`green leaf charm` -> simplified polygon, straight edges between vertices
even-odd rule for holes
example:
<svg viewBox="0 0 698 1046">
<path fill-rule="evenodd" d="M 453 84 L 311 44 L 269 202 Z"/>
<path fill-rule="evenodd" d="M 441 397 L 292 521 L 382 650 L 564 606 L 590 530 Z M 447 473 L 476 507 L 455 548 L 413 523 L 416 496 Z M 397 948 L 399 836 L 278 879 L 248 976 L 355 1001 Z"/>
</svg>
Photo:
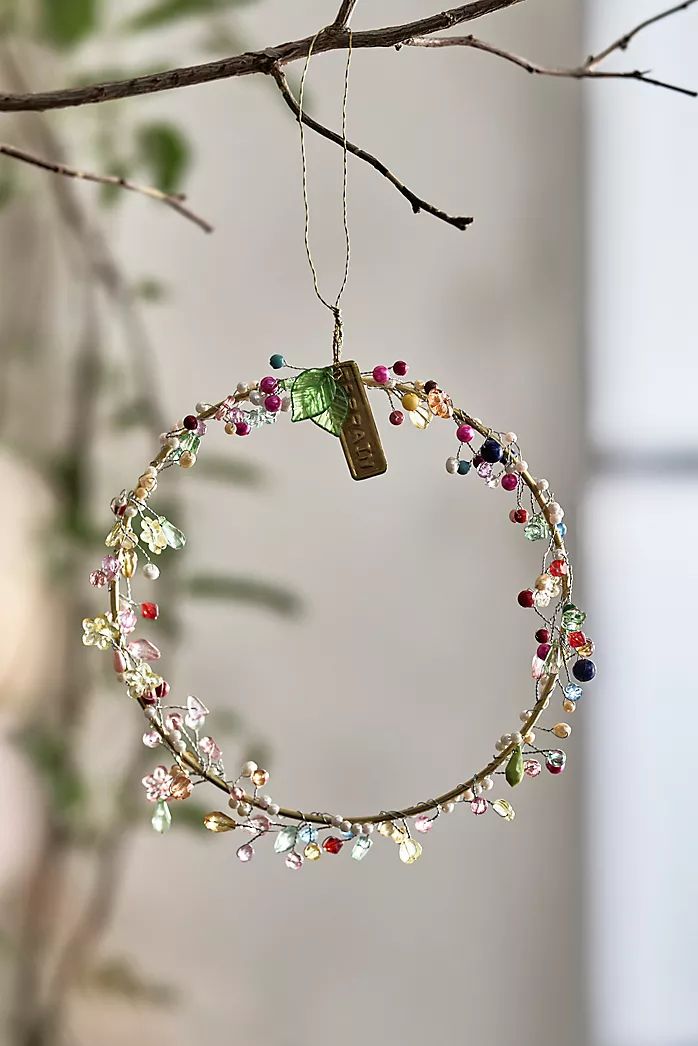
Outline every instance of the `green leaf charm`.
<svg viewBox="0 0 698 1046">
<path fill-rule="evenodd" d="M 184 547 L 186 543 L 186 538 L 182 531 L 177 528 L 165 517 L 159 517 L 159 522 L 168 546 L 174 549 L 180 549 Z"/>
<path fill-rule="evenodd" d="M 333 400 L 329 407 L 319 415 L 310 420 L 336 437 L 340 437 L 349 409 L 349 401 L 346 391 L 341 386 L 336 385 Z"/>
<path fill-rule="evenodd" d="M 505 775 L 507 783 L 512 787 L 514 787 L 521 783 L 524 775 L 523 755 L 521 746 L 517 745 L 513 751 L 506 766 Z"/>
<path fill-rule="evenodd" d="M 329 410 L 334 401 L 337 387 L 333 376 L 329 368 L 304 370 L 296 378 L 291 389 L 292 405 L 292 422 L 317 418 Z"/>
</svg>

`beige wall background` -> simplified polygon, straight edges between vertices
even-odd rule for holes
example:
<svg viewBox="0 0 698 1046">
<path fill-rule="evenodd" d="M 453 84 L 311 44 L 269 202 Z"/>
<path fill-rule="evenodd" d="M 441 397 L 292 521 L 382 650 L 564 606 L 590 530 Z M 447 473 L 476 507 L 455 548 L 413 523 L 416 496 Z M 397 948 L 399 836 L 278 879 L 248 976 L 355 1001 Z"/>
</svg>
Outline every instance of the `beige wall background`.
<svg viewBox="0 0 698 1046">
<path fill-rule="evenodd" d="M 190 563 L 280 579 L 303 595 L 306 613 L 293 625 L 249 611 L 191 606 L 187 641 L 177 652 L 172 678 L 179 694 L 195 693 L 212 708 L 232 706 L 271 747 L 272 793 L 291 805 L 357 812 L 393 807 L 437 792 L 485 760 L 498 733 L 513 727 L 530 696 L 531 623 L 514 601 L 536 567 L 537 553 L 509 523 L 507 494 L 446 475 L 442 463 L 453 447 L 448 427 L 392 430 L 378 407 L 390 468 L 387 477 L 357 486 L 348 478 L 338 445 L 309 426 L 259 433 L 240 446 L 212 432 L 217 449 L 260 463 L 270 480 L 261 494 L 182 483 L 190 508 Z M 144 830 L 134 846 L 110 948 L 137 951 L 183 989 L 181 1006 L 164 1016 L 87 1002 L 75 1022 L 87 1042 L 154 1041 L 184 1046 L 211 1035 L 227 1043 L 250 1038 L 267 1046 L 442 1041 L 525 1046 L 585 1042 L 580 897 L 580 735 L 576 735 L 566 775 L 532 782 L 517 798 L 517 820 L 511 825 L 459 811 L 433 829 L 420 863 L 404 868 L 389 846 L 376 846 L 365 863 L 325 860 L 293 877 L 264 844 L 251 866 L 239 866 L 227 837 L 200 839 L 176 830 L 163 840 Z M 405 50 L 354 55 L 349 117 L 350 137 L 379 155 L 418 192 L 453 213 L 473 213 L 478 220 L 466 234 L 419 215 L 374 172 L 352 161 L 349 191 L 354 263 L 345 300 L 346 354 L 366 367 L 404 357 L 416 376 L 438 379 L 462 406 L 499 428 L 517 430 L 532 469 L 552 480 L 573 521 L 580 462 L 580 86 L 537 80 L 482 53 Z M 130 198 L 113 233 L 132 273 L 157 272 L 177 293 L 148 316 L 163 398 L 173 421 L 200 399 L 211 400 L 266 372 L 269 353 L 280 351 L 301 366 L 327 362 L 332 325 L 314 298 L 304 256 L 297 127 L 270 84 L 256 77 L 139 100 L 142 111 L 178 117 L 196 139 L 198 162 L 189 187 L 192 202 L 216 221 L 216 235 L 208 239 L 159 208 Z M 579 4 L 568 0 L 487 19 L 481 35 L 541 60 L 572 61 L 581 53 Z M 324 288 L 331 292 L 341 272 L 340 150 L 309 140 L 313 248 Z M 249 47 L 300 36 L 334 15 L 334 3 L 276 1 L 241 12 Z M 338 125 L 343 58 L 326 54 L 312 65 L 307 89 L 317 118 Z M 416 18 L 431 9 L 425 0 L 376 0 L 356 13 L 355 28 Z M 147 450 L 128 444 L 107 465 L 109 497 L 142 465 Z M 130 732 L 136 744 L 142 727 L 113 693 L 100 730 L 105 747 L 115 730 Z"/>
</svg>

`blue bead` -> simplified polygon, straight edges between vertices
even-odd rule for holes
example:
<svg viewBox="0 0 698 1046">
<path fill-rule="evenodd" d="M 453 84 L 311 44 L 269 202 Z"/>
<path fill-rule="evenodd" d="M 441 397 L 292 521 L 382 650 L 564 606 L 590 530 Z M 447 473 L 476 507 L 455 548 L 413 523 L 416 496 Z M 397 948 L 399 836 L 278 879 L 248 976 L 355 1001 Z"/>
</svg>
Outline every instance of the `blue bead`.
<svg viewBox="0 0 698 1046">
<path fill-rule="evenodd" d="M 579 684 L 569 683 L 563 688 L 564 695 L 566 699 L 576 702 L 582 698 L 583 694 L 583 689 Z"/>
<path fill-rule="evenodd" d="M 298 831 L 298 838 L 304 843 L 308 843 L 315 842 L 318 837 L 318 831 L 310 824 L 302 824 Z"/>
<path fill-rule="evenodd" d="M 560 536 L 564 539 L 567 533 L 567 525 L 563 522 L 556 524 L 557 529 Z"/>
<path fill-rule="evenodd" d="M 495 440 L 491 438 L 487 438 L 482 445 L 479 452 L 483 460 L 489 463 L 495 463 L 501 460 L 504 452 L 502 446 Z"/>
<path fill-rule="evenodd" d="M 467 475 L 471 468 L 471 462 L 464 460 L 459 460 L 458 465 L 458 474 L 463 475 Z"/>
<path fill-rule="evenodd" d="M 274 354 L 270 357 L 269 364 L 272 369 L 281 369 L 286 366 L 286 362 L 283 354 Z"/>
<path fill-rule="evenodd" d="M 586 658 L 582 658 L 575 663 L 572 670 L 573 676 L 581 682 L 589 682 L 596 676 L 596 664 L 591 660 Z"/>
</svg>

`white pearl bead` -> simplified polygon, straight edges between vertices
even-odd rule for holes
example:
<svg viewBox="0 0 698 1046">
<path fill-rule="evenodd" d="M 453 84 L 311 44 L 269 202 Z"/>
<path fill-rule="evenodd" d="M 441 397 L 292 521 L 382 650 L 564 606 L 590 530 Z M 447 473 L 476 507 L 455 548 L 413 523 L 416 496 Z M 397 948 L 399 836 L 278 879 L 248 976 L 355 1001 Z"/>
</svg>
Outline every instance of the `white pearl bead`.
<svg viewBox="0 0 698 1046">
<path fill-rule="evenodd" d="M 346 833 L 352 831 L 352 826 L 350 822 L 343 820 L 338 826 L 341 832 Z"/>
<path fill-rule="evenodd" d="M 273 817 L 279 814 L 280 808 L 278 804 L 274 803 L 270 803 L 267 808 L 268 813 Z"/>
<path fill-rule="evenodd" d="M 511 743 L 512 739 L 512 735 L 510 733 L 506 733 L 501 736 L 500 741 L 505 747 Z"/>
<path fill-rule="evenodd" d="M 495 745 L 495 751 L 500 754 L 508 745 L 501 740 L 498 740 Z"/>
<path fill-rule="evenodd" d="M 543 493 L 549 489 L 549 483 L 546 478 L 542 478 L 536 481 L 536 486 L 539 492 Z"/>
<path fill-rule="evenodd" d="M 518 443 L 518 438 L 516 433 L 511 431 L 504 434 L 503 439 L 503 443 L 508 445 L 514 443 Z"/>
<path fill-rule="evenodd" d="M 520 732 L 516 731 L 511 736 L 512 742 L 516 744 L 521 744 L 522 736 Z"/>
<path fill-rule="evenodd" d="M 344 819 L 341 815 L 332 815 L 330 819 L 330 824 L 334 827 L 338 828 L 342 823 Z"/>
<path fill-rule="evenodd" d="M 148 465 L 144 472 L 144 475 L 152 476 L 153 477 L 157 477 L 158 471 L 156 467 L 152 465 Z"/>
<path fill-rule="evenodd" d="M 248 394 L 250 390 L 249 384 L 245 382 L 239 382 L 236 387 L 236 391 L 238 395 L 244 396 Z"/>
<path fill-rule="evenodd" d="M 528 463 L 523 459 L 519 459 L 516 466 L 517 472 L 522 473 L 528 471 Z"/>
<path fill-rule="evenodd" d="M 258 806 L 262 809 L 267 809 L 269 805 L 269 797 L 265 796 L 257 796 L 257 802 Z"/>
<path fill-rule="evenodd" d="M 249 815 L 252 808 L 250 804 L 244 802 L 240 802 L 237 807 L 237 813 L 241 816 L 245 817 Z"/>
<path fill-rule="evenodd" d="M 253 761 L 248 761 L 243 764 L 241 771 L 241 777 L 251 778 L 252 774 L 258 769 L 258 765 Z"/>
<path fill-rule="evenodd" d="M 180 754 L 184 753 L 187 749 L 186 741 L 182 740 L 177 740 L 173 746 L 176 752 Z"/>
<path fill-rule="evenodd" d="M 207 409 L 208 405 L 202 402 L 198 402 L 195 407 L 196 413 L 199 414 L 203 413 Z"/>
<path fill-rule="evenodd" d="M 123 514 L 124 518 L 129 519 L 134 518 L 137 514 L 137 510 L 135 506 L 128 504 L 124 510 Z"/>
<path fill-rule="evenodd" d="M 352 836 L 356 837 L 362 834 L 362 825 L 359 823 L 352 823 L 350 829 Z"/>
<path fill-rule="evenodd" d="M 258 391 L 254 391 L 250 392 L 249 397 L 249 402 L 254 406 L 262 406 L 264 402 L 264 395 Z"/>
<path fill-rule="evenodd" d="M 157 580 L 160 575 L 160 571 L 156 564 L 151 563 L 147 563 L 143 569 L 143 574 L 146 579 L 151 580 Z"/>
<path fill-rule="evenodd" d="M 449 814 L 453 812 L 455 805 L 453 802 L 447 802 L 442 804 L 441 804 L 440 808 L 441 812 L 445 814 Z"/>
<path fill-rule="evenodd" d="M 519 717 L 522 722 L 526 722 L 530 718 L 531 710 L 525 709 L 520 712 Z"/>
<path fill-rule="evenodd" d="M 516 460 L 510 460 L 505 466 L 505 473 L 509 474 L 513 474 L 517 473 L 518 469 L 518 464 Z"/>
<path fill-rule="evenodd" d="M 487 776 L 482 779 L 482 786 L 485 791 L 489 791 L 493 788 L 494 784 L 493 778 L 491 776 Z"/>
<path fill-rule="evenodd" d="M 373 823 L 364 823 L 362 826 L 362 834 L 367 836 L 371 835 L 374 831 L 374 827 Z"/>
<path fill-rule="evenodd" d="M 473 800 L 474 796 L 472 789 L 468 788 L 463 793 L 463 801 L 469 802 Z"/>
<path fill-rule="evenodd" d="M 158 710 L 156 707 L 149 705 L 144 709 L 144 713 L 147 719 L 154 721 L 156 721 L 158 717 Z"/>
<path fill-rule="evenodd" d="M 458 471 L 458 459 L 455 457 L 450 457 L 446 459 L 445 465 L 446 471 L 450 474 L 456 474 Z"/>
</svg>

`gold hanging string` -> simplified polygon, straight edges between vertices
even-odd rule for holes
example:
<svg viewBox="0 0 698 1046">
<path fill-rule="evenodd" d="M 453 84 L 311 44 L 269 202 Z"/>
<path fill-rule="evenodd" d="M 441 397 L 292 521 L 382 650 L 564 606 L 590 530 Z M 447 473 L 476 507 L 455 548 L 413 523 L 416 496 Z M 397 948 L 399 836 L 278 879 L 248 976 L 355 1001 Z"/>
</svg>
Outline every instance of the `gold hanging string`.
<svg viewBox="0 0 698 1046">
<path fill-rule="evenodd" d="M 310 246 L 310 216 L 304 124 L 304 89 L 310 61 L 316 41 L 324 30 L 320 30 L 312 39 L 305 62 L 299 89 L 299 122 L 302 169 L 302 183 L 304 210 L 304 242 L 315 293 L 318 299 L 334 316 L 333 346 L 333 363 L 337 365 L 341 356 L 343 329 L 340 306 L 341 299 L 348 280 L 351 250 L 348 217 L 348 155 L 346 129 L 347 123 L 347 109 L 350 67 L 352 54 L 352 30 L 348 29 L 348 42 L 343 91 L 342 106 L 343 177 L 342 184 L 342 206 L 345 241 L 345 261 L 343 275 L 340 287 L 333 304 L 327 300 L 320 291 L 317 272 Z"/>
</svg>

